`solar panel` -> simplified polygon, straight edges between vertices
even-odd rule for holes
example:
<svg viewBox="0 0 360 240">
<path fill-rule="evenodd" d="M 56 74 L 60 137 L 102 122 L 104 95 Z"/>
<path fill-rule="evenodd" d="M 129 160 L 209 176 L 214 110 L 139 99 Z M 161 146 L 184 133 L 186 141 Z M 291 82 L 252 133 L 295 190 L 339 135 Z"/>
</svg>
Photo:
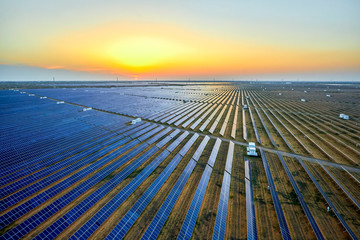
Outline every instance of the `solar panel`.
<svg viewBox="0 0 360 240">
<path fill-rule="evenodd" d="M 261 144 L 261 142 L 257 129 L 255 121 L 252 114 L 251 107 L 248 107 L 250 115 L 250 116 L 252 123 L 255 134 L 257 141 L 257 142 Z"/>
<path fill-rule="evenodd" d="M 0 182 L 0 186 L 8 184 L 18 179 L 45 167 L 48 167 L 40 172 L 47 172 L 49 173 L 54 171 L 51 169 L 58 169 L 60 163 L 63 167 L 68 163 L 73 162 L 70 160 L 74 160 L 77 158 L 70 158 L 65 161 L 63 160 L 73 155 L 79 156 L 81 153 L 80 152 L 90 147 L 94 147 L 99 144 L 101 146 L 99 143 L 105 140 L 110 140 L 109 142 L 117 140 L 118 139 L 113 137 L 117 135 L 113 133 L 110 133 L 94 140 L 88 142 L 72 149 L 46 159 L 46 161 L 39 162 L 26 168 L 21 169 L 17 171 L 10 175 L 9 175 Z M 30 184 L 31 182 L 30 178 L 27 177 L 8 186 L 4 187 L 0 193 L 0 198 L 10 193 L 4 194 L 8 191 L 4 189 L 12 189 L 11 185 L 16 186 L 23 182 L 24 183 Z M 35 176 L 34 173 L 31 178 L 38 178 L 39 174 L 37 172 Z M 47 176 L 41 173 L 39 173 L 43 176 Z M 49 167 L 50 164 L 55 164 Z M 55 163 L 60 162 L 57 165 Z M 61 160 L 64 161 L 59 162 Z"/>
<path fill-rule="evenodd" d="M 140 198 L 137 201 L 133 206 L 109 234 L 105 239 L 120 239 L 124 237 L 127 232 L 135 222 L 140 215 L 156 194 L 179 163 L 182 159 L 182 156 L 178 153 L 172 160 L 169 164 L 164 170 L 156 179 Z M 189 142 L 194 143 L 195 140 L 190 139 Z M 187 143 L 182 149 L 188 148 Z M 194 138 L 195 139 L 198 137 Z"/>
<path fill-rule="evenodd" d="M 332 179 L 337 185 L 346 195 L 358 208 L 360 208 L 360 204 L 357 201 L 344 187 L 331 173 L 320 161 L 317 161 L 318 163 Z"/>
<path fill-rule="evenodd" d="M 168 128 L 167 128 L 155 136 L 145 141 L 150 145 L 153 144 L 155 142 L 165 135 L 172 130 L 169 126 Z"/>
<path fill-rule="evenodd" d="M 102 156 L 109 151 L 111 151 L 131 140 L 128 138 L 124 138 L 126 139 L 121 140 L 113 145 L 90 155 L 85 159 L 72 166 L 67 169 L 65 169 L 58 173 L 41 180 L 32 185 L 13 194 L 4 199 L 0 200 L 0 209 L 3 210 L 30 196 L 35 193 L 61 178 L 65 177 L 66 175 L 71 174 L 74 170 L 79 168 Z M 118 153 L 125 152 L 127 148 L 132 147 L 138 144 L 138 140 L 136 140 L 127 144 L 117 151 Z M 54 192 L 50 189 L 57 189 L 57 188 L 61 189 L 61 185 L 58 184 L 48 190 L 52 195 L 50 196 L 57 194 Z M 11 215 L 16 215 L 16 211 L 11 211 L 4 215 L 4 216 Z M 50 193 L 44 192 L 38 195 L 45 195 L 49 196 Z M 98 162 L 97 162 L 91 166 L 97 166 Z M 0 215 L 0 223 L 1 221 L 3 216 Z M 73 177 L 78 176 L 77 174 L 71 176 Z M 35 199 L 40 197 L 36 196 Z M 79 172 L 79 176 L 82 174 Z M 68 179 L 64 180 L 68 182 Z"/>
<path fill-rule="evenodd" d="M 181 135 L 180 136 L 180 137 L 175 140 L 172 144 L 167 147 L 167 149 L 170 153 L 171 152 L 186 138 L 189 133 L 190 132 L 186 131 Z"/>
<path fill-rule="evenodd" d="M 246 142 L 248 138 L 247 139 L 247 135 L 246 120 L 245 111 L 246 110 L 242 109 L 243 125 L 243 138 Z"/>
<path fill-rule="evenodd" d="M 280 227 L 280 229 L 283 239 L 291 239 L 291 238 L 287 224 L 285 218 L 281 205 L 272 176 L 265 153 L 262 149 L 260 149 L 261 155 L 261 156 L 265 170 L 265 171 L 270 188 L 271 195 L 274 203 L 274 206 L 277 216 Z"/>
<path fill-rule="evenodd" d="M 235 111 L 235 112 L 232 128 L 231 133 L 231 137 L 234 138 L 236 137 L 237 119 L 238 119 L 238 106 L 236 106 Z"/>
<path fill-rule="evenodd" d="M 180 133 L 180 130 L 177 129 L 174 131 L 158 143 L 155 145 L 158 146 L 160 148 L 164 146 L 167 143 L 179 133 Z"/>
<path fill-rule="evenodd" d="M 201 131 L 205 131 L 204 130 L 211 121 L 215 115 L 222 106 L 223 105 L 219 104 L 216 109 L 212 113 L 209 117 L 200 128 L 199 130 Z"/>
<path fill-rule="evenodd" d="M 206 104 L 202 106 L 202 109 L 191 118 L 188 120 L 183 124 L 182 123 L 182 127 L 186 128 L 184 127 L 186 127 L 198 117 L 205 111 L 210 107 L 210 104 Z M 201 121 L 202 119 L 203 118 L 198 119 Z M 194 129 L 193 127 L 192 129 Z"/>
<path fill-rule="evenodd" d="M 211 133 L 213 133 L 215 130 L 219 122 L 222 117 L 222 116 L 227 108 L 228 106 L 226 105 L 224 106 L 223 106 L 222 110 L 217 117 L 215 121 L 211 127 L 209 131 Z"/>
<path fill-rule="evenodd" d="M 189 150 L 193 144 L 199 136 L 196 132 L 190 139 L 179 152 L 178 154 L 179 154 L 184 157 L 185 155 Z"/>
<path fill-rule="evenodd" d="M 202 120 L 206 118 L 205 117 L 217 106 L 214 104 L 213 104 L 210 109 L 207 110 L 194 124 L 189 128 L 194 129 L 195 129 L 201 121 L 204 121 Z"/>
<path fill-rule="evenodd" d="M 228 152 L 226 161 L 225 170 L 226 171 L 230 174 L 231 174 L 232 166 L 234 151 L 234 144 L 231 140 L 229 143 L 229 145 Z"/>
<path fill-rule="evenodd" d="M 89 189 L 117 168 L 122 165 L 130 159 L 138 154 L 146 148 L 149 144 L 144 143 L 125 155 L 120 159 L 114 162 L 98 172 L 97 174 L 91 177 L 62 196 L 52 203 L 36 213 L 29 218 L 7 232 L 2 236 L 6 239 L 16 236 L 16 237 L 20 238 L 26 234 L 48 218 Z M 56 194 L 75 182 L 82 178 L 86 176 L 97 168 L 112 160 L 112 159 L 119 154 L 115 151 L 86 168 L 78 172 L 55 186 L 54 187 L 43 192 L 47 197 L 48 200 L 50 197 L 49 193 L 52 192 Z M 35 207 L 32 201 L 27 201 L 20 206 L 27 206 L 14 214 L 17 218 L 29 211 Z M 12 221 L 4 215 L 0 217 L 1 226 L 4 226 L 4 223 Z M 52 189 L 58 186 L 58 189 L 55 193 Z M 38 194 L 35 198 L 43 197 L 42 194 Z M 13 211 L 19 208 L 20 207 L 13 209 Z M 11 211 L 7 213 L 13 212 Z"/>
<path fill-rule="evenodd" d="M 208 163 L 212 168 L 214 164 L 219 150 L 221 142 L 221 139 L 217 138 L 217 139 L 214 146 L 208 161 Z"/>
<path fill-rule="evenodd" d="M 194 115 L 199 109 L 203 107 L 204 104 L 200 104 L 200 103 L 198 104 L 193 108 L 189 110 L 184 114 L 182 118 L 177 121 L 176 121 L 174 125 L 177 126 L 184 122 L 187 119 Z"/>
<path fill-rule="evenodd" d="M 342 216 L 337 210 L 336 208 L 321 187 L 315 178 L 312 174 L 308 169 L 301 159 L 302 158 L 297 157 L 296 159 L 298 160 L 313 182 L 323 197 L 327 203 L 331 208 L 332 212 L 334 213 L 341 223 L 348 233 L 352 238 L 353 239 L 357 239 L 357 237 L 348 225 Z"/>
<path fill-rule="evenodd" d="M 42 239 L 46 238 L 60 228 L 64 229 L 72 223 L 89 209 L 97 202 L 112 190 L 127 177 L 131 174 L 143 163 L 159 150 L 156 146 L 154 146 L 142 155 L 120 172 L 85 199 L 82 202 L 75 206 L 61 218 L 55 222 L 44 231 L 37 236 Z M 159 165 L 170 153 L 168 151 L 164 151 L 158 156 L 144 169 L 112 199 L 89 220 L 77 231 L 75 235 L 82 238 L 88 238 L 98 227 L 101 224 L 138 188 L 141 184 Z"/>
<path fill-rule="evenodd" d="M 213 234 L 213 238 L 211 239 L 224 239 L 225 237 L 226 222 L 228 206 L 229 197 L 230 185 L 231 175 L 227 172 L 225 170 L 224 174 L 221 190 L 217 213 L 214 228 Z"/>
<path fill-rule="evenodd" d="M 257 238 L 257 229 L 255 213 L 254 202 L 253 191 L 251 181 L 250 162 L 245 156 L 244 160 L 245 168 L 245 181 L 246 201 L 246 207 L 247 227 L 247 233 L 248 239 L 251 239 L 256 240 Z"/>
<path fill-rule="evenodd" d="M 283 135 L 279 130 L 275 124 L 273 122 L 268 115 L 265 110 L 262 109 L 262 110 L 268 119 L 274 127 L 275 128 L 277 132 L 281 137 L 287 145 L 293 152 L 294 150 L 286 139 Z"/>
<path fill-rule="evenodd" d="M 196 161 L 198 161 L 203 151 L 207 144 L 210 139 L 210 137 L 209 136 L 205 136 L 203 140 L 198 148 L 194 154 L 192 158 L 193 159 Z"/>
<path fill-rule="evenodd" d="M 225 134 L 225 129 L 226 131 L 227 125 L 230 117 L 231 111 L 232 113 L 233 106 L 230 106 L 230 107 L 225 119 L 220 131 L 220 135 L 224 136 L 223 135 Z"/>
<path fill-rule="evenodd" d="M 208 165 L 206 165 L 206 167 L 201 178 L 190 206 L 180 231 L 178 235 L 177 239 L 190 239 L 192 235 L 194 227 L 195 227 L 196 220 L 199 213 L 200 209 L 210 177 L 212 170 L 212 168 Z"/>
<path fill-rule="evenodd" d="M 158 127 L 139 137 L 138 136 L 138 140 L 143 141 L 156 133 L 165 128 L 162 126 L 158 126 Z"/>
<path fill-rule="evenodd" d="M 273 138 L 272 137 L 272 136 L 264 122 L 257 108 L 255 108 L 255 109 L 260 120 L 262 124 L 262 125 L 264 128 L 270 140 L 273 145 L 274 146 L 276 147 L 277 146 Z"/>
<path fill-rule="evenodd" d="M 303 209 L 317 238 L 318 239 L 324 239 L 324 238 L 313 216 L 304 199 L 302 194 L 299 189 L 293 177 L 284 160 L 281 154 L 278 154 L 280 160 L 283 166 L 292 185 L 299 201 Z"/>
</svg>

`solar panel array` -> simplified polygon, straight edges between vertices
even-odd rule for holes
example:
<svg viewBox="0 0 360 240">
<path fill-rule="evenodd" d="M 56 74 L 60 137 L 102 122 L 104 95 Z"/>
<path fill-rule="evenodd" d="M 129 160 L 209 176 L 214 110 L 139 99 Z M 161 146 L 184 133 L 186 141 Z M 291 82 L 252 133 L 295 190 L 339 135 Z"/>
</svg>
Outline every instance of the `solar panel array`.
<svg viewBox="0 0 360 240">
<path fill-rule="evenodd" d="M 198 235 L 199 226 L 194 223 L 204 216 L 200 214 L 213 170 L 222 141 L 229 143 L 226 161 L 216 163 L 224 170 L 220 194 L 213 203 L 214 228 L 207 231 L 216 239 L 224 239 L 226 231 L 232 237 L 234 225 L 227 224 L 229 220 L 228 205 L 236 201 L 229 199 L 231 183 L 245 186 L 246 200 L 247 239 L 257 239 L 257 231 L 253 188 L 250 170 L 250 161 L 245 157 L 245 182 L 232 182 L 232 171 L 238 172 L 238 165 L 233 170 L 233 164 L 239 164 L 239 156 L 234 155 L 236 145 L 245 140 L 260 142 L 261 126 L 268 135 L 261 135 L 262 140 L 268 138 L 267 143 L 277 149 L 286 146 L 293 152 L 304 150 L 311 156 L 314 147 L 334 162 L 338 161 L 338 156 L 334 156 L 332 151 L 339 151 L 340 147 L 327 143 L 331 148 L 318 144 L 318 139 L 324 141 L 324 135 L 316 136 L 314 129 L 324 132 L 326 136 L 340 144 L 351 142 L 347 149 L 351 152 L 338 153 L 347 161 L 356 163 L 358 127 L 351 122 L 345 122 L 343 130 L 335 117 L 328 117 L 334 122 L 333 127 L 320 126 L 308 120 L 307 107 L 285 106 L 286 110 L 300 111 L 301 121 L 281 109 L 283 102 L 264 97 L 264 93 L 254 90 L 251 86 L 246 90 L 232 84 L 226 85 L 219 84 L 209 87 L 199 85 L 135 87 L 30 89 L 18 91 L 0 90 L 0 160 L 0 239 L 15 239 L 24 238 L 47 239 L 61 238 L 84 239 L 102 234 L 109 239 L 135 236 L 133 229 L 139 229 L 138 222 L 144 225 L 142 216 L 166 186 L 169 192 L 157 209 L 151 209 L 156 213 L 148 221 L 143 231 L 136 233 L 137 238 L 154 239 L 161 236 L 164 226 L 169 227 L 172 212 L 185 189 L 193 183 L 188 181 L 196 166 L 204 167 L 200 181 L 193 189 L 190 207 L 184 210 L 181 226 L 172 233 L 180 239 L 191 239 L 195 228 Z M 264 151 L 260 150 L 263 163 L 283 239 L 290 239 L 289 229 L 278 196 L 278 191 L 285 194 L 281 184 L 274 183 L 273 178 L 277 173 L 270 169 Z M 311 211 L 312 205 L 307 204 L 298 185 L 283 158 L 278 155 L 304 212 L 299 213 L 307 217 L 316 237 L 321 240 L 327 236 L 322 225 L 317 225 Z M 324 173 L 341 189 L 346 201 L 351 199 L 353 208 L 359 208 L 357 197 L 341 177 L 345 173 L 358 183 L 357 174 L 353 172 L 355 168 L 341 166 L 345 171 L 340 174 L 325 167 L 326 162 L 318 162 Z M 338 206 L 337 200 L 333 203 L 322 188 L 299 157 L 300 163 L 329 206 L 351 238 L 357 239 L 355 226 Z M 254 131 L 247 133 L 246 117 L 248 110 Z M 170 184 L 168 180 L 180 163 L 183 168 Z M 243 107 L 246 101 L 249 110 L 242 109 L 242 119 L 238 116 L 240 100 Z M 139 117 L 143 120 L 131 126 L 131 120 Z M 236 136 L 242 121 L 243 136 Z M 291 234 L 297 233 L 292 229 L 295 223 L 289 222 Z M 320 115 L 313 115 L 317 122 L 323 120 Z M 345 136 L 336 135 L 344 130 L 349 134 Z M 120 218 L 113 219 L 118 213 Z M 212 145 L 208 144 L 212 137 Z"/>
<path fill-rule="evenodd" d="M 246 207 L 247 227 L 247 238 L 253 240 L 254 240 L 258 239 L 257 235 L 257 229 L 255 213 L 254 202 L 254 198 L 253 194 L 251 172 L 250 162 L 245 156 L 244 160 L 245 168 L 245 181 L 246 201 Z"/>
<path fill-rule="evenodd" d="M 278 220 L 280 227 L 281 234 L 283 239 L 291 239 L 291 237 L 289 231 L 284 214 L 281 205 L 276 189 L 274 182 L 265 154 L 265 153 L 261 148 L 260 153 L 261 151 L 261 156 L 265 170 L 266 175 L 269 185 L 271 194 L 274 204 L 274 206 Z"/>
<path fill-rule="evenodd" d="M 137 160 L 129 165 L 110 180 L 99 188 L 77 205 L 75 206 L 61 218 L 52 224 L 49 228 L 36 237 L 39 239 L 50 238 L 56 235 L 75 221 L 91 207 L 111 191 L 127 177 L 159 150 L 159 146 L 154 146 L 137 158 Z M 150 164 L 131 182 L 117 195 L 120 196 L 121 204 L 155 169 L 170 153 L 165 150 Z M 95 222 L 98 224 L 106 220 L 105 215 L 109 216 L 116 208 L 113 203 L 113 199 L 104 207 L 104 211 L 100 211 L 94 216 L 92 221 L 88 221 L 90 224 Z M 97 225 L 86 224 L 77 231 L 80 232 L 85 232 L 80 237 L 84 238 L 89 237 Z M 115 202 L 120 205 L 120 200 Z M 86 228 L 86 231 L 82 230 Z M 106 211 L 106 214 L 103 212 Z"/>
<path fill-rule="evenodd" d="M 228 208 L 229 196 L 230 189 L 231 175 L 232 164 L 234 152 L 234 144 L 230 140 L 229 147 L 226 162 L 222 185 L 221 190 L 220 199 L 218 204 L 218 208 L 215 222 L 213 234 L 213 239 L 224 239 L 225 237 L 226 223 Z"/>
<path fill-rule="evenodd" d="M 212 168 L 215 162 L 221 142 L 221 140 L 217 139 L 209 159 L 199 183 L 189 209 L 187 213 L 184 221 L 177 238 L 180 239 L 190 239 L 196 222 L 197 217 L 199 213 L 203 198 L 212 172 Z"/>
<path fill-rule="evenodd" d="M 331 208 L 331 211 L 334 212 L 334 213 L 338 219 L 352 239 L 358 239 L 357 237 L 346 222 L 344 218 L 342 216 L 338 211 L 335 206 L 331 201 L 327 195 L 323 190 L 315 178 L 303 162 L 301 158 L 297 158 L 297 159 L 300 163 L 319 191 L 327 203 Z"/>
<path fill-rule="evenodd" d="M 190 148 L 196 140 L 198 138 L 198 134 L 194 134 L 188 142 L 172 160 L 167 166 L 164 170 L 156 179 L 140 198 L 127 213 L 108 235 L 106 239 L 120 239 L 124 237 L 127 232 L 131 227 L 139 216 L 162 186 L 173 171 L 182 159 L 183 157 L 180 152 L 186 153 Z"/>
<path fill-rule="evenodd" d="M 246 99 L 246 100 L 248 107 L 251 120 L 255 134 L 257 142 L 261 144 L 261 142 L 259 134 L 257 130 L 256 124 L 252 113 L 250 105 L 248 99 Z"/>
<path fill-rule="evenodd" d="M 170 192 L 160 208 L 147 229 L 142 238 L 143 239 L 156 239 L 175 204 L 175 203 L 183 189 L 189 178 L 201 154 L 205 148 L 210 138 L 207 136 L 204 138 L 189 162 L 183 171 L 181 175 Z"/>
<path fill-rule="evenodd" d="M 319 239 L 325 239 L 320 230 L 314 218 L 305 201 L 302 194 L 297 185 L 294 179 L 281 154 L 278 154 L 280 160 L 294 189 L 294 190 L 301 205 L 303 210 L 305 213 L 316 236 L 318 240 Z"/>
</svg>

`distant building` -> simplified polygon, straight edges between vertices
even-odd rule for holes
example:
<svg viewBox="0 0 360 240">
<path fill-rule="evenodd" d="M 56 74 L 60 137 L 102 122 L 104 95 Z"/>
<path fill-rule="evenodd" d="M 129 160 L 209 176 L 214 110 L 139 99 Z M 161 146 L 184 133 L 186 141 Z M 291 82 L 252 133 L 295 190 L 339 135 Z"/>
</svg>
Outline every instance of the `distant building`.
<svg viewBox="0 0 360 240">
<path fill-rule="evenodd" d="M 329 94 L 327 94 L 326 97 L 331 97 L 331 95 Z"/>
<path fill-rule="evenodd" d="M 306 102 L 306 99 L 301 99 L 301 102 Z"/>
<path fill-rule="evenodd" d="M 247 148 L 247 155 L 250 156 L 258 156 L 257 152 L 256 151 L 256 146 L 254 142 L 249 142 L 249 146 Z"/>
<path fill-rule="evenodd" d="M 343 114 L 341 114 L 338 116 L 342 119 L 348 120 L 349 119 L 349 115 Z"/>
<path fill-rule="evenodd" d="M 141 122 L 141 118 L 137 118 L 133 120 L 131 120 L 131 124 L 133 125 L 139 122 Z"/>
</svg>

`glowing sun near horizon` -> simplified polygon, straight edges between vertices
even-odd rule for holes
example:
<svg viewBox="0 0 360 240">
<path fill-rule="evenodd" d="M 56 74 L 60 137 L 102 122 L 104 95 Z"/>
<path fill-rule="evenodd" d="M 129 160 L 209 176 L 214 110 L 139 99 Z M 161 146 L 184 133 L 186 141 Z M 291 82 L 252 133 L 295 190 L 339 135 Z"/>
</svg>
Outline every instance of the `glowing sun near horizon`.
<svg viewBox="0 0 360 240">
<path fill-rule="evenodd" d="M 123 65 L 131 67 L 147 67 L 156 65 L 160 63 L 165 62 L 172 59 L 177 56 L 181 55 L 182 53 L 186 52 L 186 48 L 180 44 L 158 38 L 143 36 L 138 36 L 134 37 L 131 37 L 119 40 L 115 44 L 111 44 L 104 52 L 108 58 L 113 60 L 117 63 Z"/>
</svg>

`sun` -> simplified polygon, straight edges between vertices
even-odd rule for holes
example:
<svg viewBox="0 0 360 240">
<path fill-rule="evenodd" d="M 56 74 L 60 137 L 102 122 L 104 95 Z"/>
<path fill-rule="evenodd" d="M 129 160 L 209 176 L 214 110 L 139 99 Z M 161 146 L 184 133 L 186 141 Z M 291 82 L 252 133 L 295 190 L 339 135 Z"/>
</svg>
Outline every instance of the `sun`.
<svg viewBox="0 0 360 240">
<path fill-rule="evenodd" d="M 133 37 L 131 38 L 123 39 L 110 46 L 107 51 L 110 58 L 111 58 L 119 64 L 131 67 L 144 67 L 153 66 L 172 58 L 182 53 L 185 49 L 179 44 L 175 43 L 163 39 L 159 39 L 151 37 Z"/>
</svg>

